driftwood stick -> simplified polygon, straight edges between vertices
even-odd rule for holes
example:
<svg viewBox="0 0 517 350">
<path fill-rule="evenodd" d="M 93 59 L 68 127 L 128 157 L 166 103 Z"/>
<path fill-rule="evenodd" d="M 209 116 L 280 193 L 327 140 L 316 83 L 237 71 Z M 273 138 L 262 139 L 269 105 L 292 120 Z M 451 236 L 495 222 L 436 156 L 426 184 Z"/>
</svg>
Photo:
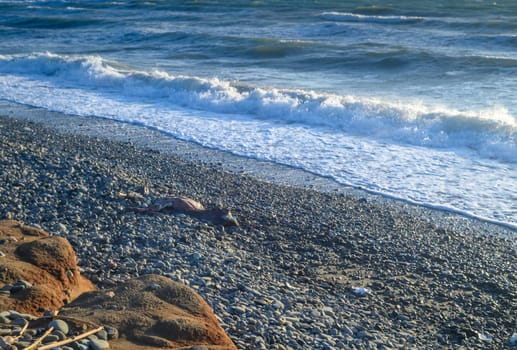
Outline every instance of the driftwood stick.
<svg viewBox="0 0 517 350">
<path fill-rule="evenodd" d="M 31 350 L 36 349 L 36 348 L 46 336 L 47 336 L 55 329 L 52 327 L 50 327 L 40 338 L 36 339 L 36 341 L 29 346 L 24 349 L 25 350 Z"/>
<path fill-rule="evenodd" d="M 27 329 L 29 325 L 29 321 L 27 320 L 25 320 L 25 324 L 20 332 L 18 336 L 14 337 L 14 341 L 15 341 L 22 337 L 24 333 Z"/>
<path fill-rule="evenodd" d="M 80 340 L 98 332 L 104 328 L 105 327 L 101 326 L 97 328 L 83 333 L 76 336 L 72 338 L 65 339 L 61 341 L 55 342 L 39 347 L 38 350 L 46 350 L 50 349 L 64 345 Z"/>
</svg>

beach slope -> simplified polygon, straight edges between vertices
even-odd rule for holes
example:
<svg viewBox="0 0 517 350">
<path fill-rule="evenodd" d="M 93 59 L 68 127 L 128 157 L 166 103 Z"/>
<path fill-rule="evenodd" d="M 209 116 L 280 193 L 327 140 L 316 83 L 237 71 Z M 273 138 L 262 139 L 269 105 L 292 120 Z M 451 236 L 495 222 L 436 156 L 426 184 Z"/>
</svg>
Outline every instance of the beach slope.
<svg viewBox="0 0 517 350">
<path fill-rule="evenodd" d="M 497 349 L 512 348 L 510 340 L 516 331 L 517 306 L 515 232 L 449 214 L 420 209 L 401 203 L 348 192 L 331 193 L 263 181 L 243 173 L 225 171 L 215 158 L 211 165 L 182 157 L 107 139 L 62 133 L 39 124 L 3 117 L 0 121 L 0 219 L 13 219 L 41 227 L 52 234 L 67 237 L 76 252 L 82 273 L 100 287 L 111 287 L 129 278 L 154 272 L 189 285 L 204 297 L 221 320 L 223 327 L 238 347 L 243 349 L 352 348 L 435 348 L 462 345 L 472 349 Z M 241 226 L 227 228 L 183 214 L 144 215 L 124 210 L 129 206 L 147 206 L 154 200 L 169 195 L 181 195 L 195 199 L 208 208 L 219 206 L 231 209 Z"/>
</svg>

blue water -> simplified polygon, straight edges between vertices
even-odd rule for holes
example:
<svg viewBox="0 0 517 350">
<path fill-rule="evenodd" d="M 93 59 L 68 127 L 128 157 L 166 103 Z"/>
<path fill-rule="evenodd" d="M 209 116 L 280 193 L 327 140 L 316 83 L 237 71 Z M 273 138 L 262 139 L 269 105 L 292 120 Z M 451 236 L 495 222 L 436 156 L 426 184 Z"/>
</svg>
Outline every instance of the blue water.
<svg viewBox="0 0 517 350">
<path fill-rule="evenodd" d="M 78 115 L 108 118 L 160 129 L 170 135 L 244 156 L 290 165 L 335 179 L 339 183 L 414 202 L 517 227 L 517 1 L 434 0 L 430 1 L 357 1 L 0 1 L 0 99 Z"/>
</svg>

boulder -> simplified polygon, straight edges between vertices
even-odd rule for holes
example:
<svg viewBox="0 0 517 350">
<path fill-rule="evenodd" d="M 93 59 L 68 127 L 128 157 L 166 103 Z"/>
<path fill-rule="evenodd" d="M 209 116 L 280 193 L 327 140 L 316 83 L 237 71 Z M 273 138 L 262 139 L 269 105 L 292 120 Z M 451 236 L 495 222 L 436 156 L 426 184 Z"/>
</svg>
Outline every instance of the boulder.
<svg viewBox="0 0 517 350">
<path fill-rule="evenodd" d="M 221 327 L 212 310 L 202 297 L 189 287 L 162 276 L 156 275 L 145 275 L 138 278 L 132 279 L 113 288 L 104 290 L 85 293 L 61 310 L 60 315 L 112 327 L 118 329 L 118 339 L 109 340 L 112 349 L 133 349 L 137 350 L 163 348 L 172 349 L 189 349 L 193 347 L 216 350 L 229 349 L 237 349 Z"/>
<path fill-rule="evenodd" d="M 12 309 L 20 312 L 41 315 L 46 310 L 57 310 L 84 292 L 96 289 L 92 283 L 80 275 L 76 256 L 70 244 L 65 238 L 49 236 L 45 231 L 11 220 L 0 221 L 0 263 L 0 310 L 8 310 Z"/>
<path fill-rule="evenodd" d="M 202 297 L 189 287 L 159 275 L 147 275 L 121 283 L 110 289 L 97 291 L 92 283 L 80 275 L 75 253 L 69 242 L 65 238 L 49 235 L 45 231 L 10 220 L 0 221 L 0 311 L 10 310 L 33 315 L 42 316 L 45 310 L 59 310 L 59 316 L 70 322 L 105 327 L 110 349 L 121 350 L 129 349 L 142 350 L 163 348 L 170 349 L 186 349 L 233 350 L 237 349 L 221 327 L 212 310 Z M 106 344 L 102 338 L 99 344 Z"/>
</svg>

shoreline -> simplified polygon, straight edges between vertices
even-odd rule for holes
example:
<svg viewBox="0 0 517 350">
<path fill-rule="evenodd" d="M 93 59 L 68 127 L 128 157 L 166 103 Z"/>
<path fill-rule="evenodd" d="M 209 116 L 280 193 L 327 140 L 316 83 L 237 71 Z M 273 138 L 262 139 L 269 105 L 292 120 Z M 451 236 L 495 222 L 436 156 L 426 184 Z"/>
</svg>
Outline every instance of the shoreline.
<svg viewBox="0 0 517 350">
<path fill-rule="evenodd" d="M 99 126 L 73 119 L 83 134 L 67 133 L 26 120 L 50 116 L 33 109 L 35 115 L 16 119 L 0 117 L 0 131 L 2 182 L 0 186 L 0 218 L 10 218 L 41 226 L 52 234 L 67 237 L 76 251 L 83 274 L 102 288 L 139 275 L 157 273 L 191 286 L 207 300 L 238 347 L 244 349 L 337 349 L 466 347 L 476 349 L 513 349 L 510 340 L 515 332 L 515 313 L 517 309 L 516 250 L 514 238 L 500 233 L 511 231 L 490 224 L 376 197 L 359 191 L 323 191 L 262 181 L 241 162 L 237 171 L 228 171 L 210 149 L 206 151 L 206 163 L 200 160 L 195 145 L 173 145 L 180 154 L 166 154 L 157 149 L 141 148 L 135 140 L 127 141 L 129 127 L 106 121 L 118 131 L 111 141 L 87 134 Z M 241 225 L 235 228 L 224 228 L 183 215 L 138 215 L 124 211 L 128 204 L 143 206 L 164 195 L 187 195 L 210 207 L 220 204 L 231 209 Z M 139 193 L 143 198 L 130 201 L 119 193 Z M 0 104 L 1 115 L 14 114 Z"/>
<path fill-rule="evenodd" d="M 9 117 L 43 124 L 65 134 L 76 134 L 121 142 L 128 142 L 138 148 L 154 150 L 163 153 L 177 156 L 185 160 L 219 168 L 237 174 L 244 174 L 252 176 L 260 180 L 287 186 L 294 186 L 329 193 L 342 193 L 367 198 L 382 205 L 396 205 L 411 211 L 416 215 L 428 216 L 431 221 L 438 225 L 479 225 L 477 232 L 484 234 L 498 234 L 515 239 L 517 244 L 517 224 L 502 222 L 495 219 L 481 217 L 459 210 L 415 202 L 407 199 L 403 199 L 362 188 L 358 188 L 337 183 L 332 179 L 301 169 L 285 165 L 244 157 L 227 152 L 208 148 L 189 141 L 184 141 L 159 130 L 109 119 L 94 117 L 72 116 L 59 112 L 48 111 L 43 109 L 0 100 L 0 110 Z"/>
</svg>

